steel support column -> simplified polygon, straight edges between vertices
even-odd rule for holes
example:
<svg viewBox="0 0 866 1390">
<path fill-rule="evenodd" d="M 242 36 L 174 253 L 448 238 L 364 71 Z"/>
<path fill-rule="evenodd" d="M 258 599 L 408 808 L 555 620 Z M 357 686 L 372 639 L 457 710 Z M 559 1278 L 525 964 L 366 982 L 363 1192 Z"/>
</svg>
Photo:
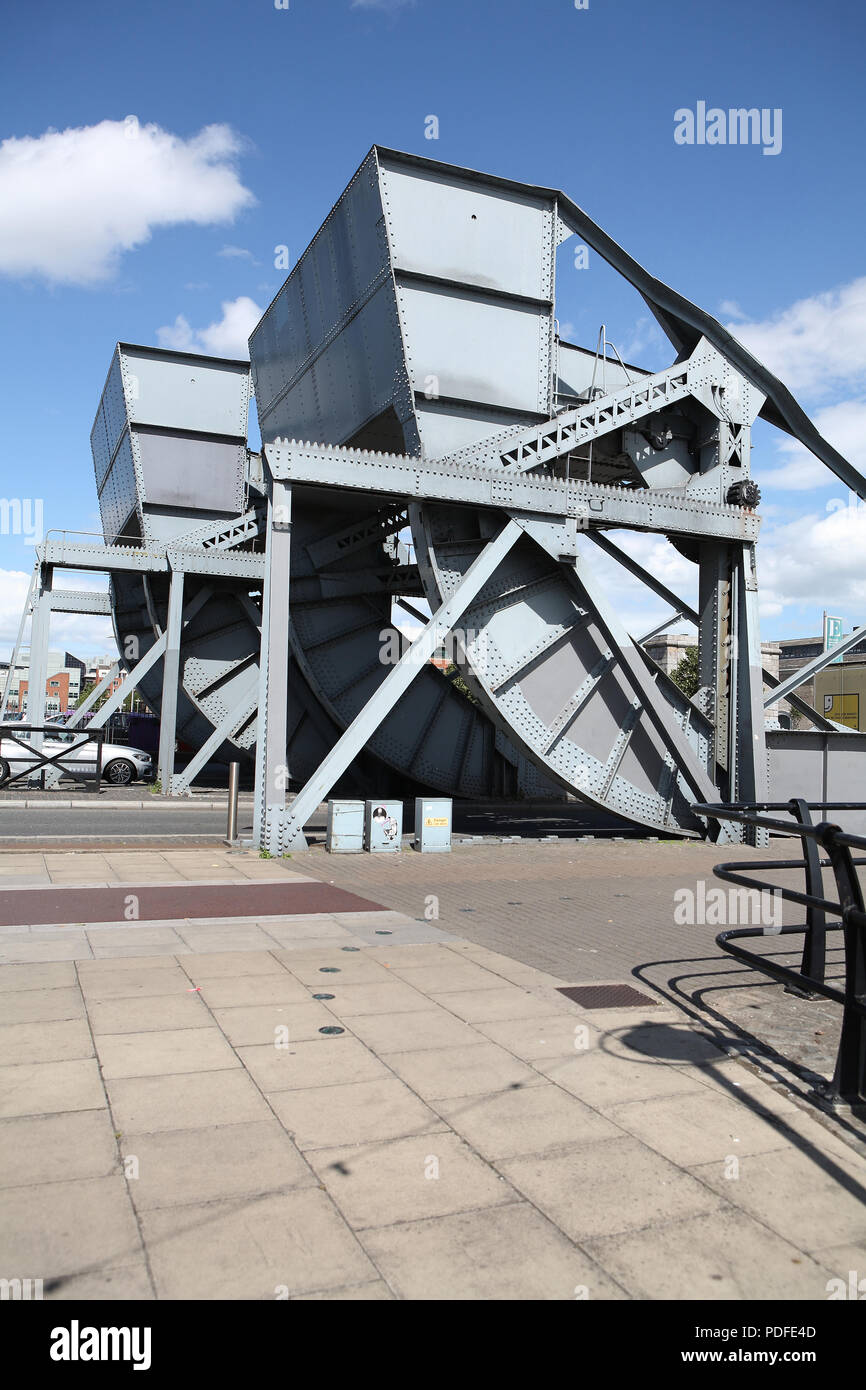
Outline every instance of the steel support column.
<svg viewBox="0 0 866 1390">
<path fill-rule="evenodd" d="M 286 791 L 289 779 L 287 756 L 288 678 L 290 654 L 290 585 L 292 494 L 291 485 L 273 478 L 268 508 L 265 576 L 262 608 L 256 762 L 256 782 L 253 838 L 260 848 L 279 855 L 287 826 Z"/>
<path fill-rule="evenodd" d="M 736 717 L 732 731 L 735 742 L 734 781 L 734 800 L 754 804 L 769 800 L 769 773 L 763 702 L 763 687 L 755 546 L 745 545 L 738 550 L 732 547 L 733 581 L 736 585 Z M 766 829 L 753 829 L 754 843 L 762 846 L 770 842 Z"/>
<path fill-rule="evenodd" d="M 729 765 L 729 699 L 730 613 L 731 591 L 729 557 L 725 545 L 714 541 L 703 541 L 699 548 L 699 601 L 698 608 L 699 690 L 697 700 L 715 727 L 714 752 L 716 765 L 722 775 L 727 776 Z M 725 785 L 726 799 L 733 799 Z"/>
<path fill-rule="evenodd" d="M 53 568 L 44 564 L 41 569 L 33 605 L 25 719 L 27 723 L 40 726 L 45 724 L 46 686 L 48 676 L 48 656 L 50 636 L 51 596 L 53 581 Z M 44 737 L 42 733 L 33 733 L 31 740 L 35 752 L 41 750 Z M 43 780 L 41 770 L 30 780 Z"/>
<path fill-rule="evenodd" d="M 184 574 L 183 569 L 173 569 L 171 575 L 167 622 L 165 635 L 166 641 L 163 663 L 163 676 L 159 748 L 158 753 L 158 773 L 163 795 L 169 795 L 174 769 L 178 692 L 180 673 L 180 641 L 182 629 Z"/>
</svg>

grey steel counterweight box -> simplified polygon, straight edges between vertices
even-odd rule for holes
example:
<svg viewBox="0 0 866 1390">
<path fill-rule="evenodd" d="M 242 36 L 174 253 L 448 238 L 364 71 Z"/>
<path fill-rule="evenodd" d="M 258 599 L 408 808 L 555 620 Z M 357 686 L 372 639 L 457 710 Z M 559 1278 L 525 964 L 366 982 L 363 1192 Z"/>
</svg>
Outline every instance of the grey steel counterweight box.
<svg viewBox="0 0 866 1390">
<path fill-rule="evenodd" d="M 366 804 L 364 834 L 364 848 L 372 852 L 391 852 L 400 851 L 401 845 L 403 805 L 401 801 L 384 801 L 368 800 Z"/>
<path fill-rule="evenodd" d="M 421 852 L 451 852 L 452 805 L 451 799 L 438 798 L 415 798 L 415 832 L 414 847 Z"/>
<path fill-rule="evenodd" d="M 327 812 L 326 851 L 337 853 L 358 853 L 364 850 L 364 802 L 359 800 L 328 800 Z"/>
</svg>

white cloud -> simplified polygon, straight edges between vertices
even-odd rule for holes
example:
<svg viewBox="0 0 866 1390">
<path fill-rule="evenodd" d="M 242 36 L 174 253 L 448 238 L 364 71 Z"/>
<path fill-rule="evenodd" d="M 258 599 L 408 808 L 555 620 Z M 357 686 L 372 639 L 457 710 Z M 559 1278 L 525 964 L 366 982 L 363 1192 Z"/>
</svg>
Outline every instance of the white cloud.
<svg viewBox="0 0 866 1390">
<path fill-rule="evenodd" d="M 758 548 L 758 569 L 762 616 L 776 616 L 787 607 L 801 605 L 815 610 L 817 622 L 822 609 L 866 617 L 866 575 L 862 560 L 866 545 L 866 505 L 852 496 L 846 504 L 839 499 L 830 501 L 827 513 L 805 515 L 786 524 L 767 529 Z"/>
<path fill-rule="evenodd" d="M 866 620 L 866 572 L 861 561 L 866 548 L 866 505 L 846 492 L 846 497 L 828 500 L 825 511 L 806 515 L 780 525 L 765 520 L 758 549 L 758 568 L 762 638 L 772 640 L 773 630 L 766 625 L 790 610 L 812 611 L 813 619 L 802 619 L 805 634 L 819 631 L 822 609 L 844 614 L 848 628 Z M 579 542 L 595 576 L 627 632 L 638 638 L 667 616 L 671 607 L 586 539 Z M 687 603 L 697 607 L 697 568 L 664 539 L 644 533 L 620 532 L 610 535 L 615 544 Z M 694 634 L 696 629 L 688 621 L 672 624 L 670 631 Z"/>
<path fill-rule="evenodd" d="M 762 637 L 773 638 L 765 624 L 791 609 L 811 610 L 815 616 L 805 627 L 818 632 L 822 609 L 844 614 L 849 625 L 866 621 L 866 574 L 862 558 L 866 548 L 866 505 L 845 490 L 845 497 L 831 498 L 823 509 L 781 524 L 765 519 L 758 548 L 758 570 Z M 637 638 L 668 614 L 670 607 L 587 540 L 580 544 L 624 627 Z M 612 541 L 687 603 L 697 607 L 697 568 L 665 540 L 647 533 L 620 532 L 611 534 Z M 695 632 L 691 623 L 673 624 L 671 631 Z"/>
<path fill-rule="evenodd" d="M 46 132 L 38 137 L 9 138 L 0 144 L 0 273 L 15 276 L 37 275 L 56 283 L 91 285 L 106 281 L 116 270 L 121 254 L 148 241 L 154 229 L 185 223 L 204 225 L 229 221 L 256 200 L 240 181 L 234 163 L 243 146 L 240 137 L 226 125 L 214 124 L 186 140 L 154 124 L 140 125 L 134 116 L 122 121 L 105 121 L 93 126 Z"/>
<path fill-rule="evenodd" d="M 14 570 L 0 570 L 0 650 L 4 646 L 8 646 L 10 655 L 16 638 L 31 578 L 31 573 Z"/>
<path fill-rule="evenodd" d="M 231 259 L 247 259 L 252 265 L 257 266 L 262 265 L 254 256 L 252 252 L 245 248 L 232 245 L 224 245 L 217 254 L 221 257 Z"/>
<path fill-rule="evenodd" d="M 184 351 L 199 352 L 217 356 L 248 359 L 248 338 L 262 316 L 262 309 L 249 297 L 241 296 L 233 301 L 222 301 L 222 318 L 199 330 L 194 330 L 185 316 L 179 314 L 172 325 L 161 326 L 157 331 L 158 343 L 160 347 Z"/>
<path fill-rule="evenodd" d="M 632 326 L 629 336 L 624 343 L 617 343 L 616 345 L 624 362 L 640 365 L 636 360 L 650 350 L 657 351 L 663 347 L 669 346 L 655 319 L 647 315 L 639 317 Z"/>
<path fill-rule="evenodd" d="M 764 467 L 756 460 L 755 475 L 762 486 L 777 486 L 788 492 L 803 492 L 840 484 L 834 474 L 799 441 L 785 437 L 778 447 L 778 455 L 782 461 L 774 460 L 774 467 Z M 815 426 L 839 453 L 863 473 L 866 469 L 866 400 L 841 400 L 838 404 L 816 412 Z"/>
<path fill-rule="evenodd" d="M 834 481 L 834 475 L 806 449 L 795 441 L 780 446 L 779 453 L 788 460 L 780 463 L 776 467 L 768 468 L 756 464 L 753 470 L 756 480 L 763 487 L 779 487 L 787 492 L 808 491 L 826 487 Z M 766 509 L 762 503 L 761 509 L 762 515 L 766 515 Z"/>
<path fill-rule="evenodd" d="M 785 436 L 778 445 L 779 460 L 773 460 L 774 466 L 765 468 L 755 457 L 755 474 L 761 485 L 777 486 L 788 491 L 805 491 L 839 484 L 834 474 L 823 464 L 800 442 Z M 848 400 L 826 408 L 816 413 L 813 422 L 821 434 L 857 469 L 866 472 L 866 401 Z"/>
<path fill-rule="evenodd" d="M 52 650 L 68 651 L 84 660 L 95 653 L 116 652 L 116 644 L 110 618 L 94 616 L 58 613 L 51 615 L 50 644 Z M 0 570 L 0 659 L 10 661 L 31 579 L 31 573 L 15 570 Z M 74 581 L 57 587 L 73 587 L 78 590 L 104 591 L 106 586 L 87 576 L 76 575 Z M 29 631 L 25 630 L 24 644 L 29 642 Z"/>
<path fill-rule="evenodd" d="M 611 603 L 618 618 L 628 633 L 637 639 L 671 613 L 672 605 L 656 595 L 640 580 L 631 576 L 618 561 L 609 557 L 589 540 L 580 539 L 580 549 L 602 591 Z M 697 606 L 697 567 L 678 552 L 666 539 L 645 533 L 620 531 L 610 534 L 611 541 L 690 606 Z M 671 624 L 671 631 L 693 632 L 694 628 L 687 620 Z"/>
<path fill-rule="evenodd" d="M 730 322 L 727 328 L 794 392 L 803 392 L 807 397 L 817 398 L 862 379 L 866 370 L 866 277 L 861 277 L 843 286 L 800 301 L 762 321 Z"/>
</svg>

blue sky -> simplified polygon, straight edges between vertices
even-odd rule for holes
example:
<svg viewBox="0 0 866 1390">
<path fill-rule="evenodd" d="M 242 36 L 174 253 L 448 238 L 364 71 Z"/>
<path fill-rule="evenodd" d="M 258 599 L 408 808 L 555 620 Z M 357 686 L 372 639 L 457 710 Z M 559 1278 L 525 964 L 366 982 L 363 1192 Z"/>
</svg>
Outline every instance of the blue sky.
<svg viewBox="0 0 866 1390">
<path fill-rule="evenodd" d="M 48 2 L 5 8 L 0 80 L 0 358 L 4 426 L 0 452 L 0 498 L 42 499 L 45 528 L 99 529 L 88 434 L 117 339 L 235 354 L 284 277 L 274 267 L 274 247 L 286 244 L 294 262 L 374 142 L 564 189 L 649 269 L 731 325 L 784 378 L 844 454 L 866 468 L 866 267 L 863 249 L 864 7 L 855 0 L 764 0 L 709 6 L 672 0 L 540 0 L 291 0 L 285 10 L 268 0 L 152 0 L 146 5 Z M 769 427 L 758 428 L 752 460 L 764 493 L 761 565 L 764 637 L 815 633 L 824 607 L 854 626 L 866 612 L 863 515 L 837 481 Z M 624 355 L 653 368 L 669 364 L 673 354 L 638 299 L 595 257 L 578 273 L 565 255 L 559 273 L 558 312 L 577 340 L 594 343 L 601 320 Z M 781 151 L 769 156 L 757 145 L 678 145 L 673 112 L 701 102 L 710 107 L 781 110 Z M 0 656 L 10 648 L 33 559 L 27 538 L 3 533 L 0 537 Z M 51 642 L 85 655 L 111 648 L 104 620 L 58 617 Z M 666 543 L 635 536 L 630 547 L 689 597 L 694 572 Z M 647 628 L 665 610 L 624 584 L 620 607 L 633 626 Z M 439 140 L 425 140 L 425 117 L 438 116 Z"/>
</svg>

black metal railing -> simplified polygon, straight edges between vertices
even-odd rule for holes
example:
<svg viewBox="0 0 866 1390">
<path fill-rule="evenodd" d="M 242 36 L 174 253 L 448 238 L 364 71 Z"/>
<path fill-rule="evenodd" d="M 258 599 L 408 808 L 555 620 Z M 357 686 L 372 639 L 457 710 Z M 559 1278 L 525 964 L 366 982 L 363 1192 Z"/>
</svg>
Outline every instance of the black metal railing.
<svg viewBox="0 0 866 1390">
<path fill-rule="evenodd" d="M 866 858 L 853 858 L 852 850 L 866 850 L 866 837 L 847 834 L 839 824 L 824 819 L 815 824 L 812 812 L 866 811 L 866 803 L 838 802 L 809 802 L 797 797 L 787 802 L 695 804 L 694 811 L 710 819 L 739 823 L 782 835 L 800 837 L 804 858 L 788 860 L 753 859 L 747 862 L 727 862 L 714 866 L 715 877 L 763 893 L 770 891 L 782 900 L 806 907 L 805 922 L 786 926 L 741 927 L 719 933 L 715 940 L 720 948 L 739 961 L 785 984 L 789 989 L 801 995 L 826 998 L 842 1006 L 843 1014 L 840 1042 L 833 1077 L 823 1095 L 829 1103 L 847 1103 L 859 1111 L 866 1103 L 866 912 L 857 867 L 866 864 Z M 770 929 L 773 935 L 806 933 L 800 970 L 779 964 L 776 960 L 734 944 L 743 938 L 767 935 Z M 844 989 L 826 983 L 826 939 L 828 931 L 842 931 L 845 951 Z M 776 885 L 744 871 L 763 871 L 804 869 L 805 891 Z M 826 897 L 822 869 L 832 869 L 837 898 Z M 780 820 L 765 814 L 776 811 L 786 812 L 794 819 Z"/>
<path fill-rule="evenodd" d="M 65 774 L 90 785 L 88 790 L 99 793 L 102 774 L 102 752 L 105 735 L 104 729 L 66 730 L 57 725 L 39 726 L 15 723 L 0 726 L 0 764 L 16 764 L 23 761 L 27 764 L 21 771 L 9 773 L 0 783 L 4 787 L 21 780 L 37 781 L 44 786 L 44 771 L 53 767 Z M 47 754 L 42 748 L 35 748 L 25 735 L 39 734 L 47 735 L 54 740 L 62 739 L 63 748 Z M 75 759 L 76 751 L 89 744 L 94 746 L 93 758 Z M 10 743 L 23 752 L 19 754 L 9 747 Z"/>
</svg>

